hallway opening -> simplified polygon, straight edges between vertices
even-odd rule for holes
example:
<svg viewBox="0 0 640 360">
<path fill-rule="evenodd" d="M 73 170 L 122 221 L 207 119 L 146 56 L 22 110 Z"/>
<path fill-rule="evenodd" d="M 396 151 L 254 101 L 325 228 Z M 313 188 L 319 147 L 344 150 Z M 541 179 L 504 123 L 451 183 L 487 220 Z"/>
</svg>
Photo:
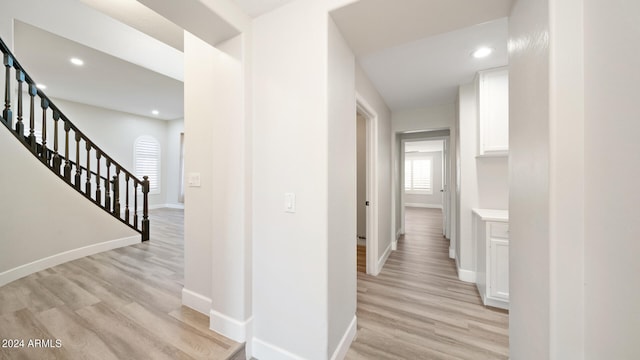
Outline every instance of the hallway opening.
<svg viewBox="0 0 640 360">
<path fill-rule="evenodd" d="M 358 272 L 358 296 L 357 301 L 358 334 L 347 355 L 347 359 L 374 358 L 414 359 L 427 357 L 437 359 L 509 359 L 508 311 L 483 306 L 475 285 L 461 281 L 457 277 L 455 261 L 449 258 L 449 245 L 442 233 L 442 209 L 406 207 L 406 233 L 398 240 L 398 249 L 392 253 L 378 277 Z"/>
</svg>

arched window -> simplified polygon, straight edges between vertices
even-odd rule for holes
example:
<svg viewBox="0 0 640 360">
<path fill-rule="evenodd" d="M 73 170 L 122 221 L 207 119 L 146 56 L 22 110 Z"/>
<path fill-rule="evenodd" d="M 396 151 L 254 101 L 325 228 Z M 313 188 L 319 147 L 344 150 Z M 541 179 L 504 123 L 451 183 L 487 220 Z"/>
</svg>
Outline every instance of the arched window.
<svg viewBox="0 0 640 360">
<path fill-rule="evenodd" d="M 151 136 L 145 135 L 137 138 L 134 143 L 134 172 L 137 177 L 142 180 L 143 176 L 149 176 L 150 187 L 149 192 L 156 194 L 160 192 L 160 185 L 161 171 L 160 167 L 161 161 L 161 150 L 160 143 L 154 138 Z"/>
</svg>

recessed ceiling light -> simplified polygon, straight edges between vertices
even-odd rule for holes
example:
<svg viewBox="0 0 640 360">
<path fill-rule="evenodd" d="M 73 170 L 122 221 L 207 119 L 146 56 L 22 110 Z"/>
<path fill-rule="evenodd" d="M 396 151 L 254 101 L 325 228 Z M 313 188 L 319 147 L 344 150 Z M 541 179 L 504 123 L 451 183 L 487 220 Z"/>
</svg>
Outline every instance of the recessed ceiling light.
<svg viewBox="0 0 640 360">
<path fill-rule="evenodd" d="M 84 63 L 84 61 L 78 58 L 74 58 L 76 57 L 70 59 L 70 61 L 71 63 L 77 66 L 82 66 Z"/>
<path fill-rule="evenodd" d="M 155 115 L 159 115 L 159 111 L 157 110 L 152 110 L 152 114 Z"/>
<path fill-rule="evenodd" d="M 475 58 L 483 58 L 489 56 L 493 51 L 494 50 L 488 47 L 480 47 L 473 52 L 472 55 Z"/>
<path fill-rule="evenodd" d="M 39 89 L 43 90 L 47 88 L 47 86 L 43 84 L 38 84 L 35 86 Z"/>
</svg>

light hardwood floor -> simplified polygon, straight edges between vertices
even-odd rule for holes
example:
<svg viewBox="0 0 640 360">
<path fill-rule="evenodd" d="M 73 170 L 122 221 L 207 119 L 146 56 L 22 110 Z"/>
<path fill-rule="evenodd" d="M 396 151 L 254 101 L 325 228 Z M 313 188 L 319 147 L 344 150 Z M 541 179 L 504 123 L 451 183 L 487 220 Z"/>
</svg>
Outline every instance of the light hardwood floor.
<svg viewBox="0 0 640 360">
<path fill-rule="evenodd" d="M 406 208 L 406 235 L 398 242 L 398 250 L 392 253 L 379 276 L 374 277 L 358 271 L 358 303 L 357 307 L 358 329 L 356 338 L 347 354 L 348 359 L 508 359 L 508 313 L 502 310 L 484 307 L 474 284 L 465 283 L 458 280 L 454 261 L 448 258 L 449 242 L 442 235 L 442 215 L 439 209 Z"/>
<path fill-rule="evenodd" d="M 47 269 L 0 287 L 0 339 L 60 339 L 62 347 L 53 349 L 31 348 L 0 348 L 0 359 L 223 359 L 244 357 L 244 347 L 209 330 L 209 318 L 181 305 L 181 291 L 183 284 L 183 210 L 160 209 L 151 211 L 151 241 L 94 255 Z"/>
</svg>

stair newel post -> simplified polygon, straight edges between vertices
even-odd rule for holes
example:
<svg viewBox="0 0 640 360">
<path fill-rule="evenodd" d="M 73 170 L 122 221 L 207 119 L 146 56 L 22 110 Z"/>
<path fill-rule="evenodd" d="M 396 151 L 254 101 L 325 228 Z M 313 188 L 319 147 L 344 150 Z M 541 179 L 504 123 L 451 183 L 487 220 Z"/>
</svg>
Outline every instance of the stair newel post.
<svg viewBox="0 0 640 360">
<path fill-rule="evenodd" d="M 134 179 L 134 209 L 133 224 L 134 228 L 138 229 L 138 181 Z"/>
<path fill-rule="evenodd" d="M 60 175 L 61 159 L 58 152 L 59 144 L 59 139 L 58 123 L 60 118 L 60 114 L 55 108 L 53 112 L 54 128 L 54 146 L 53 163 L 53 167 L 56 174 Z"/>
<path fill-rule="evenodd" d="M 29 144 L 32 152 L 35 154 L 37 153 L 37 146 L 35 134 L 35 97 L 37 93 L 37 87 L 33 84 L 29 84 L 30 108 L 30 121 L 29 125 L 30 125 L 29 135 L 28 140 L 29 138 Z"/>
<path fill-rule="evenodd" d="M 148 196 L 150 187 L 149 180 L 148 176 L 144 176 L 142 184 L 143 200 L 143 209 L 142 232 L 142 241 L 148 241 L 150 237 L 150 232 L 148 214 Z"/>
<path fill-rule="evenodd" d="M 85 195 L 89 198 L 91 198 L 91 172 L 90 168 L 91 150 L 92 149 L 91 142 L 87 139 L 85 139 L 86 149 L 86 172 L 85 191 Z"/>
<path fill-rule="evenodd" d="M 24 140 L 24 134 L 23 111 L 23 84 L 25 80 L 25 73 L 21 70 L 16 70 L 16 79 L 18 82 L 18 101 L 17 106 L 18 110 L 17 121 L 15 129 L 20 138 L 20 140 Z"/>
<path fill-rule="evenodd" d="M 119 218 L 121 218 L 120 191 L 120 169 L 117 165 L 116 168 L 116 175 L 113 176 L 113 213 Z"/>
<path fill-rule="evenodd" d="M 71 130 L 70 124 L 68 121 L 64 121 L 65 141 L 65 156 L 64 175 L 64 179 L 69 183 L 71 183 L 71 165 L 69 151 L 70 147 L 69 142 L 69 134 L 70 128 Z"/>
<path fill-rule="evenodd" d="M 95 201 L 99 204 L 101 204 L 101 175 L 100 177 L 101 169 L 100 162 L 101 158 L 101 154 L 99 150 L 96 150 L 96 157 L 97 163 L 96 167 L 97 171 L 96 180 L 96 186 Z"/>
<path fill-rule="evenodd" d="M 81 134 L 76 130 L 78 129 L 74 129 L 75 133 L 76 149 L 76 161 L 75 166 L 76 170 L 75 175 L 75 184 L 74 182 L 75 188 L 79 191 L 81 191 L 81 179 L 82 169 L 80 165 L 80 146 Z"/>
<path fill-rule="evenodd" d="M 10 74 L 10 70 L 13 66 L 14 60 L 12 56 L 8 54 L 4 54 L 5 78 L 5 106 L 3 112 L 3 117 L 7 125 L 11 128 L 12 126 L 12 113 L 11 109 L 10 82 L 11 81 Z"/>
</svg>

